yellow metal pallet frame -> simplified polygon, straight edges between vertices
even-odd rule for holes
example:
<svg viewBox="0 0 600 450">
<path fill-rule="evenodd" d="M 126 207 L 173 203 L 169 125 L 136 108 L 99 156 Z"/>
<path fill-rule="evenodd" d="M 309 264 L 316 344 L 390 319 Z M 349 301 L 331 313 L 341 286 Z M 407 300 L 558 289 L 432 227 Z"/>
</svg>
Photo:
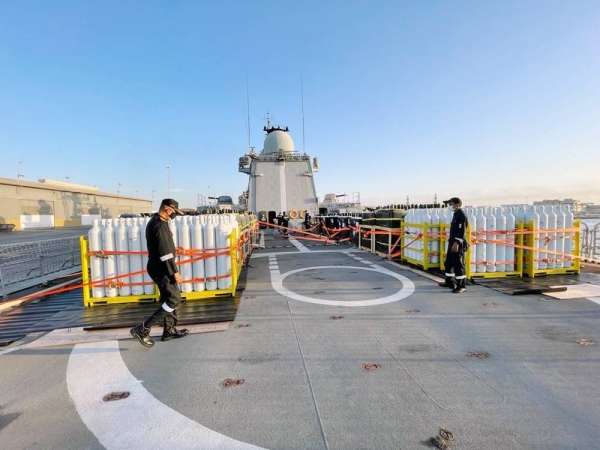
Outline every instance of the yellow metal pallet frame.
<svg viewBox="0 0 600 450">
<path fill-rule="evenodd" d="M 576 256 L 580 255 L 580 231 L 573 232 L 572 238 L 574 242 L 572 255 L 573 259 L 573 266 L 568 268 L 548 269 L 534 269 L 534 257 L 536 252 L 529 250 L 522 260 L 527 262 L 527 267 L 524 267 L 523 272 L 527 276 L 532 278 L 536 276 L 568 274 L 579 274 L 581 270 L 581 259 Z M 525 246 L 534 247 L 535 241 L 540 233 L 547 233 L 549 230 L 536 230 L 532 220 L 525 225 L 525 229 L 530 231 L 525 238 Z M 580 220 L 575 220 L 573 223 L 573 228 L 580 230 Z M 544 253 L 543 249 L 538 251 Z"/>
<path fill-rule="evenodd" d="M 149 294 L 122 296 L 95 298 L 90 295 L 93 287 L 90 272 L 90 260 L 87 236 L 80 236 L 80 248 L 82 267 L 83 299 L 84 306 L 88 307 L 100 305 L 131 303 L 148 303 L 157 302 L 160 298 L 157 287 L 154 285 L 154 294 Z M 239 250 L 239 236 L 249 236 L 256 222 L 257 221 L 253 221 L 241 228 L 234 229 L 230 236 L 230 247 L 229 256 L 231 260 L 231 268 L 232 282 L 230 288 L 198 292 L 182 293 L 182 298 L 188 301 L 200 300 L 209 298 L 222 297 L 230 297 L 235 295 L 239 276 L 243 267 L 244 260 L 249 254 Z M 251 246 L 248 239 L 241 245 L 251 251 Z"/>
<path fill-rule="evenodd" d="M 420 229 L 419 234 L 423 235 L 420 239 L 423 245 L 423 249 L 419 250 L 412 248 L 410 250 L 423 254 L 423 259 L 421 261 L 410 258 L 406 256 L 407 246 L 406 249 L 403 242 L 401 259 L 413 265 L 423 268 L 424 270 L 428 270 L 432 268 L 438 268 L 443 265 L 442 253 L 443 251 L 442 244 L 439 236 L 442 234 L 442 229 L 443 225 L 428 223 L 417 224 L 413 223 L 403 223 L 403 232 L 407 227 Z M 440 241 L 440 246 L 438 251 L 431 251 L 428 249 L 429 243 L 435 241 Z M 429 257 L 437 255 L 440 259 L 440 261 L 436 263 L 429 261 Z M 418 236 L 405 234 L 404 240 L 408 240 L 410 242 Z M 438 233 L 431 234 L 433 229 L 437 229 Z"/>
<path fill-rule="evenodd" d="M 521 278 L 523 275 L 523 232 L 523 223 L 516 223 L 516 233 L 506 232 L 505 235 L 516 234 L 515 243 L 516 246 L 515 251 L 515 271 L 495 272 L 471 272 L 471 249 L 468 250 L 465 261 L 467 279 L 473 280 L 471 279 L 482 278 L 486 279 L 501 278 Z M 469 226 L 467 230 L 467 239 L 472 243 L 472 234 Z M 442 270 L 444 268 L 442 264 L 441 266 Z M 473 246 L 477 244 L 469 244 Z"/>
</svg>

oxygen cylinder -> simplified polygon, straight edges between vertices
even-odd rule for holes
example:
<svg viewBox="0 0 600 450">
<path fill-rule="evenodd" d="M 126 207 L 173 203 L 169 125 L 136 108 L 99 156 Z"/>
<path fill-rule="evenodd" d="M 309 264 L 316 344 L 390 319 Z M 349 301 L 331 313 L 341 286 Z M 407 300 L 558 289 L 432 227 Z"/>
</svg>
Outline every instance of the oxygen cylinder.
<svg viewBox="0 0 600 450">
<path fill-rule="evenodd" d="M 506 218 L 501 209 L 502 208 L 494 208 L 495 217 L 496 221 L 496 231 L 500 232 L 496 236 L 496 240 L 504 242 L 501 244 L 496 244 L 496 272 L 506 272 L 506 245 L 503 244 L 506 242 Z"/>
<path fill-rule="evenodd" d="M 539 270 L 545 270 L 548 268 L 547 261 L 547 253 L 542 250 L 546 250 L 548 245 L 546 240 L 547 236 L 548 224 L 548 217 L 544 210 L 543 205 L 536 205 L 535 210 L 539 217 L 539 228 L 540 232 L 534 235 L 538 241 L 540 250 L 539 257 Z"/>
<path fill-rule="evenodd" d="M 525 208 L 525 222 L 528 226 L 532 224 L 534 230 L 539 230 L 539 215 L 537 214 L 533 205 L 527 205 Z M 535 248 L 533 259 L 534 259 L 533 270 L 539 270 L 539 264 L 537 260 L 539 259 L 539 251 L 540 241 L 535 238 L 535 234 L 533 234 L 531 239 L 529 240 L 530 246 Z M 528 259 L 528 255 L 531 250 L 526 249 L 524 252 L 525 261 L 524 259 L 524 265 L 529 268 Z"/>
<path fill-rule="evenodd" d="M 216 246 L 219 252 L 223 252 L 230 247 L 227 243 L 229 240 L 228 227 L 222 217 L 215 229 Z M 217 256 L 217 275 L 220 277 L 230 274 L 227 269 L 229 256 L 228 254 Z M 231 283 L 231 276 L 223 278 L 219 278 L 217 284 L 218 289 L 227 289 Z"/>
<path fill-rule="evenodd" d="M 510 246 L 506 246 L 505 253 L 505 259 L 507 262 L 505 269 L 507 272 L 511 272 L 515 270 L 515 247 Z M 516 227 L 516 219 L 512 212 L 512 208 L 507 208 L 504 213 L 506 220 L 506 229 L 509 233 L 515 231 Z M 506 240 L 507 244 L 516 244 L 516 234 L 506 234 Z"/>
<path fill-rule="evenodd" d="M 94 252 L 102 250 L 101 237 L 101 230 L 98 225 L 99 223 L 98 219 L 93 219 L 92 223 L 92 227 L 88 232 L 89 251 Z M 103 279 L 103 268 L 102 259 L 96 256 L 91 256 L 90 259 L 91 281 L 95 282 Z M 92 297 L 97 298 L 101 298 L 105 296 L 105 291 L 104 287 L 93 285 L 92 290 Z"/>
<path fill-rule="evenodd" d="M 565 234 L 564 244 L 564 248 L 565 258 L 563 266 L 565 268 L 569 268 L 573 266 L 572 259 L 569 255 L 573 255 L 574 243 L 574 232 L 570 231 L 566 231 Z M 562 210 L 565 215 L 565 229 L 572 229 L 574 225 L 573 224 L 574 218 L 573 214 L 570 209 L 570 205 L 563 205 Z"/>
<path fill-rule="evenodd" d="M 113 221 L 108 219 L 102 232 L 103 248 L 104 251 L 115 251 L 115 239 L 113 229 Z M 113 278 L 117 276 L 117 268 L 116 266 L 115 255 L 108 255 L 104 260 L 103 258 L 104 275 L 104 279 Z M 106 297 L 117 297 L 117 288 L 107 287 L 105 288 Z M 110 283 L 116 281 L 115 279 L 105 282 Z"/>
<path fill-rule="evenodd" d="M 212 220 L 212 216 L 209 216 L 205 226 L 203 226 L 203 242 L 207 257 L 204 261 L 205 278 L 207 278 L 206 287 L 206 291 L 217 290 L 217 281 L 213 279 L 217 274 L 217 262 L 215 254 L 215 228 Z"/>
<path fill-rule="evenodd" d="M 141 251 L 145 253 L 142 256 L 142 264 L 144 269 L 146 269 L 148 262 L 148 253 L 146 235 L 146 230 L 148 223 L 150 219 L 145 219 L 143 218 L 139 220 L 140 234 Z M 151 295 L 155 293 L 155 285 L 146 270 L 143 274 L 143 293 L 146 295 Z"/>
<path fill-rule="evenodd" d="M 231 215 L 226 215 L 223 219 L 223 223 L 225 226 L 225 230 L 227 234 L 226 245 L 227 249 L 229 249 L 231 245 L 231 239 L 230 237 L 232 229 Z M 226 260 L 226 272 L 224 273 L 231 273 L 231 258 L 228 254 L 228 256 Z"/>
<path fill-rule="evenodd" d="M 138 225 L 138 219 L 134 218 L 132 221 L 131 226 L 128 230 L 128 243 L 129 251 L 133 253 L 129 255 L 130 266 L 129 268 L 132 273 L 144 271 L 145 272 L 143 264 L 143 259 L 141 254 L 134 254 L 142 251 L 140 236 L 140 228 Z M 134 295 L 141 295 L 145 292 L 143 285 L 137 283 L 143 283 L 143 272 L 130 277 L 133 284 L 131 288 L 131 293 Z"/>
<path fill-rule="evenodd" d="M 183 216 L 177 225 L 178 225 L 178 241 L 179 245 L 184 251 L 190 249 L 191 245 L 190 229 L 188 221 L 188 216 Z M 192 279 L 192 270 L 191 263 L 185 262 L 190 260 L 190 256 L 180 256 L 181 264 L 179 268 L 183 280 L 188 281 Z M 191 282 L 181 283 L 181 292 L 186 293 L 193 291 Z"/>
<path fill-rule="evenodd" d="M 194 260 L 204 255 L 200 252 L 204 249 L 202 232 L 203 226 L 201 219 L 205 219 L 205 217 L 194 216 L 191 229 L 192 241 L 192 248 L 199 252 L 194 255 Z M 192 273 L 194 279 L 202 279 L 205 277 L 204 264 L 204 260 L 201 259 L 192 263 Z M 200 292 L 206 290 L 206 285 L 205 281 L 193 282 L 193 290 L 196 292 Z"/>
<path fill-rule="evenodd" d="M 555 255 L 555 268 L 559 269 L 564 267 L 564 238 L 565 218 L 565 214 L 562 210 L 561 205 L 553 205 L 553 211 L 556 216 L 556 222 L 557 220 L 556 229 L 557 229 L 555 249 L 557 253 L 561 253 L 559 255 Z"/>
<path fill-rule="evenodd" d="M 117 255 L 117 271 L 118 275 L 125 275 L 130 273 L 129 266 L 129 255 L 126 254 L 129 250 L 128 246 L 127 229 L 125 219 L 119 219 L 118 227 L 114 231 L 115 236 L 116 250 L 119 252 L 126 252 L 122 254 Z M 127 285 L 119 288 L 119 296 L 127 296 L 131 295 L 131 286 Z M 117 280 L 122 283 L 129 284 L 131 279 L 128 277 L 121 277 Z"/>
<path fill-rule="evenodd" d="M 411 231 L 411 227 L 409 225 L 412 221 L 412 216 L 413 210 L 408 210 L 404 218 L 404 234 L 402 240 L 402 246 L 404 249 L 403 253 L 406 258 L 412 259 L 411 256 L 410 250 L 407 246 L 410 241 L 409 239 Z"/>
<path fill-rule="evenodd" d="M 439 247 L 440 243 L 439 236 L 439 225 L 440 219 L 438 211 L 436 209 L 432 209 L 430 213 L 432 226 L 429 230 L 429 243 L 431 255 L 430 260 L 429 260 L 431 264 L 439 264 L 440 260 Z"/>
<path fill-rule="evenodd" d="M 472 233 L 477 230 L 477 220 L 475 214 L 474 207 L 469 207 L 465 209 L 465 213 L 469 224 L 468 228 Z M 476 246 L 469 242 L 470 248 L 469 246 L 470 258 L 470 272 L 475 274 L 477 270 L 476 259 Z"/>
<path fill-rule="evenodd" d="M 428 262 L 430 248 L 429 243 L 425 247 L 424 238 L 424 234 L 429 232 L 429 225 L 431 221 L 431 218 L 426 209 L 422 209 L 420 212 L 420 225 L 422 225 L 419 231 L 419 233 L 423 235 L 418 241 L 420 244 L 419 249 L 421 250 L 420 255 L 420 262 L 424 265 L 427 260 Z"/>
<path fill-rule="evenodd" d="M 486 247 L 488 245 L 484 242 L 480 242 L 478 241 L 475 246 L 476 248 L 475 252 L 476 254 L 476 273 L 485 273 L 487 269 L 486 263 Z M 477 227 L 477 233 L 481 233 L 486 231 L 486 218 L 483 207 L 478 207 L 475 215 L 475 219 Z M 482 239 L 485 240 L 486 236 L 482 234 L 478 234 L 477 237 L 478 240 Z"/>
<path fill-rule="evenodd" d="M 549 251 L 547 254 L 548 261 L 547 266 L 548 269 L 552 269 L 556 268 L 556 263 L 557 255 L 550 252 L 556 252 L 556 240 L 557 216 L 553 209 L 552 205 L 544 205 L 544 212 L 546 213 L 548 221 L 547 222 L 547 229 L 549 230 L 547 235 L 548 239 L 548 243 L 547 248 Z"/>
<path fill-rule="evenodd" d="M 495 216 L 491 207 L 485 207 L 486 231 L 485 240 L 495 240 L 497 236 L 493 233 L 496 231 L 496 220 Z M 496 266 L 496 251 L 497 247 L 496 244 L 488 242 L 486 246 L 486 272 L 490 273 L 497 271 Z"/>
</svg>

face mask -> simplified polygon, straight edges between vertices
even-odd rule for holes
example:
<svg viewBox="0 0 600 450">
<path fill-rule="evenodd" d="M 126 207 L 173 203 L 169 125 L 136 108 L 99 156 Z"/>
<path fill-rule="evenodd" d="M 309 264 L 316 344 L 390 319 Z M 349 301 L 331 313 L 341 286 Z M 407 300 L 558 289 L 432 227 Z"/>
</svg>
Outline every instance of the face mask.
<svg viewBox="0 0 600 450">
<path fill-rule="evenodd" d="M 175 219 L 177 215 L 176 212 L 171 212 L 173 213 L 169 214 L 170 219 L 173 220 Z"/>
</svg>

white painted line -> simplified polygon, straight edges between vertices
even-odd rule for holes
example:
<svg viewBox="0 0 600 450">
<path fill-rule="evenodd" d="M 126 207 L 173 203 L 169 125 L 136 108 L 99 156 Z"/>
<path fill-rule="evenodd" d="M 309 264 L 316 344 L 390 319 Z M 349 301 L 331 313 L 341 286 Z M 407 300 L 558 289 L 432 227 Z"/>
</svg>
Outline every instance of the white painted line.
<svg viewBox="0 0 600 450">
<path fill-rule="evenodd" d="M 278 252 L 258 254 L 252 254 L 251 260 L 252 259 L 256 258 L 269 257 L 274 257 L 282 255 L 286 255 L 295 254 L 297 253 L 294 251 L 281 251 L 283 252 Z M 312 250 L 311 252 L 312 254 L 317 253 L 348 253 L 348 250 L 317 250 L 319 251 Z"/>
<path fill-rule="evenodd" d="M 27 344 L 22 344 L 17 346 L 6 350 L 0 351 L 0 355 L 2 355 L 7 354 L 20 349 Z"/>
<path fill-rule="evenodd" d="M 75 327 L 77 328 L 57 329 L 25 345 L 25 349 L 50 347 L 52 346 L 71 345 L 81 343 L 127 339 L 131 339 L 130 327 L 101 330 L 93 330 L 85 331 L 83 327 Z M 229 329 L 230 322 L 214 322 L 216 323 L 192 324 L 186 326 L 190 334 L 226 331 Z M 151 331 L 151 337 L 160 337 L 162 333 L 162 327 L 155 327 Z"/>
<path fill-rule="evenodd" d="M 296 239 L 292 238 L 289 238 L 288 241 L 294 245 L 299 251 L 304 253 L 306 252 L 310 252 L 310 250 L 303 244 Z"/>
<path fill-rule="evenodd" d="M 279 271 L 271 270 L 271 281 L 273 289 L 283 296 L 304 302 L 324 305 L 337 306 L 362 307 L 379 305 L 398 301 L 407 297 L 414 293 L 415 289 L 414 283 L 409 279 L 401 275 L 374 264 L 373 268 L 346 266 L 320 266 L 297 269 L 281 274 Z M 355 269 L 377 272 L 385 274 L 397 279 L 402 283 L 401 289 L 396 293 L 389 296 L 371 300 L 353 301 L 342 301 L 319 299 L 305 296 L 289 290 L 283 286 L 283 280 L 290 275 L 303 271 L 310 270 L 321 270 L 324 269 Z"/>
<path fill-rule="evenodd" d="M 214 431 L 186 417 L 162 403 L 148 392 L 130 372 L 121 357 L 117 340 L 93 343 L 78 344 L 72 349 L 67 368 L 67 381 L 69 393 L 82 420 L 89 429 L 107 450 L 131 448 L 135 449 L 140 448 L 162 450 L 167 448 L 186 449 L 204 449 L 243 450 L 261 448 L 228 437 Z M 109 393 L 117 391 L 128 391 L 131 395 L 126 399 L 103 403 L 102 398 Z"/>
<path fill-rule="evenodd" d="M 600 295 L 600 286 L 588 283 L 581 283 L 583 284 L 572 285 L 562 286 L 564 285 L 556 286 L 549 286 L 555 288 L 562 287 L 566 287 L 566 291 L 558 292 L 550 292 L 543 294 L 559 299 L 570 299 L 585 298 L 596 297 Z"/>
<path fill-rule="evenodd" d="M 588 297 L 587 299 L 591 301 L 600 305 L 600 297 Z"/>
</svg>

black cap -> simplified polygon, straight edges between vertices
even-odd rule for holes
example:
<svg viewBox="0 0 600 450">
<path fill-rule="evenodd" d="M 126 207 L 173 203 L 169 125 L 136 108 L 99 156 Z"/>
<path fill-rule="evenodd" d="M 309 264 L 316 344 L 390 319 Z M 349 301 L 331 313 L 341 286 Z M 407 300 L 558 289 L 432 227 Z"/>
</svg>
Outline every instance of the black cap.
<svg viewBox="0 0 600 450">
<path fill-rule="evenodd" d="M 448 200 L 445 200 L 444 203 L 447 204 L 451 203 L 454 204 L 462 205 L 462 201 L 457 197 L 453 197 Z"/>
<path fill-rule="evenodd" d="M 173 199 L 163 199 L 160 206 L 167 206 L 173 208 L 177 214 L 178 215 L 183 215 L 183 212 L 179 210 L 179 205 L 177 201 Z"/>
</svg>

